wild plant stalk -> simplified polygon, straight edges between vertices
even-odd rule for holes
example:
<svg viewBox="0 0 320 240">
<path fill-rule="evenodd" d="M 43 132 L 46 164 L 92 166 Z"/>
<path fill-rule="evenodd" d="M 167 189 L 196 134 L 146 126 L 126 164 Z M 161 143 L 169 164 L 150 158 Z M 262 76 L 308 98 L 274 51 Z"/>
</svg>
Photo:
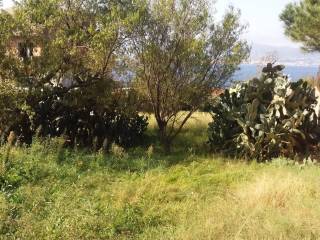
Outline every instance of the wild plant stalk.
<svg viewBox="0 0 320 240">
<path fill-rule="evenodd" d="M 1 168 L 3 175 L 6 171 L 8 166 L 8 164 L 10 160 L 10 154 L 16 137 L 14 132 L 12 131 L 11 131 L 8 137 L 7 142 L 8 140 L 6 152 L 2 162 L 2 170 Z"/>
</svg>

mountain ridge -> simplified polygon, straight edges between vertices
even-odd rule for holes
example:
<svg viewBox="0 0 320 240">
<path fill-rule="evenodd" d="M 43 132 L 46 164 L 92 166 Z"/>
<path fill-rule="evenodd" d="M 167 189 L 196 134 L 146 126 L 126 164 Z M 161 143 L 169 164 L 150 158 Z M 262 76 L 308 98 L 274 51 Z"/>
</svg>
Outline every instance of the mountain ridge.
<svg viewBox="0 0 320 240">
<path fill-rule="evenodd" d="M 251 55 L 249 59 L 246 63 L 251 64 L 259 64 L 263 63 L 268 60 L 272 59 L 279 63 L 286 65 L 297 66 L 320 66 L 320 53 L 312 53 L 304 52 L 302 49 L 293 47 L 285 46 L 276 46 L 260 44 L 252 44 L 252 48 Z"/>
</svg>

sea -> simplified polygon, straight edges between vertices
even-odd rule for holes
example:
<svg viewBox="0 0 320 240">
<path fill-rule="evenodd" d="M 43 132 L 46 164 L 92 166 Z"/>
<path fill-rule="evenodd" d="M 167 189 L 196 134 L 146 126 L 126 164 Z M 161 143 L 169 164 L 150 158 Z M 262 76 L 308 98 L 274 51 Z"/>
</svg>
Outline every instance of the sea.
<svg viewBox="0 0 320 240">
<path fill-rule="evenodd" d="M 315 77 L 319 71 L 319 66 L 286 66 L 286 67 L 283 72 L 286 75 L 293 81 L 298 81 L 298 80 L 310 77 Z M 234 74 L 233 79 L 235 81 L 244 81 L 260 75 L 261 69 L 262 68 L 257 65 L 251 64 L 242 64 L 241 66 L 240 64 L 240 69 Z"/>
</svg>

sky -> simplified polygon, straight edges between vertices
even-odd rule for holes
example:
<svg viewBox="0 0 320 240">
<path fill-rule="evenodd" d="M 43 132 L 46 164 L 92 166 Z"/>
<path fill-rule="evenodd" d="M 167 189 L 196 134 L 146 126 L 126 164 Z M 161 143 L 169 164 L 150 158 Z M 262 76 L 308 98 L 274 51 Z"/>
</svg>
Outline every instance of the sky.
<svg viewBox="0 0 320 240">
<path fill-rule="evenodd" d="M 225 11 L 228 6 L 232 5 L 241 10 L 242 14 L 241 18 L 243 22 L 249 25 L 246 33 L 244 37 L 252 44 L 261 44 L 273 46 L 299 47 L 298 43 L 294 43 L 284 35 L 284 31 L 283 26 L 279 19 L 279 15 L 286 5 L 287 4 L 295 0 L 208 0 L 212 1 L 215 11 L 217 18 L 221 18 L 222 15 Z M 3 0 L 3 4 L 6 9 L 12 5 L 12 0 Z"/>
<path fill-rule="evenodd" d="M 241 10 L 241 18 L 243 22 L 249 24 L 247 32 L 245 36 L 251 44 L 262 44 L 275 46 L 298 47 L 300 46 L 298 44 L 293 42 L 288 38 L 284 34 L 284 30 L 282 22 L 279 20 L 279 16 L 284 8 L 288 3 L 295 2 L 294 0 L 217 0 L 216 4 L 216 14 L 220 17 L 224 13 L 226 8 L 230 5 L 232 5 Z"/>
</svg>

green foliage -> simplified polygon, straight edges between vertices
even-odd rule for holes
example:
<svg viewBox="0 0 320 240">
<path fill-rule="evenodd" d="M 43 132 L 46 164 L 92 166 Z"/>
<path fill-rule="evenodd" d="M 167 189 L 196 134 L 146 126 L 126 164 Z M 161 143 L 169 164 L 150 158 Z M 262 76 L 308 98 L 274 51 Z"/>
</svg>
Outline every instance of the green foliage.
<svg viewBox="0 0 320 240">
<path fill-rule="evenodd" d="M 17 140 L 21 142 L 30 143 L 32 139 L 28 138 L 30 135 L 30 127 L 31 127 L 28 115 L 25 110 L 26 104 L 26 99 L 27 93 L 25 89 L 19 88 L 16 85 L 13 81 L 3 80 L 0 85 L 0 145 L 7 141 L 7 138 L 12 130 L 19 136 Z"/>
<path fill-rule="evenodd" d="M 80 105 L 76 104 L 70 106 L 70 101 L 72 101 L 72 97 L 63 95 L 59 98 L 59 94 L 51 98 L 46 97 L 46 93 L 44 93 L 42 102 L 38 100 L 39 104 L 35 108 L 33 119 L 33 129 L 39 137 L 44 137 L 48 136 L 52 137 L 63 136 L 67 139 L 67 145 L 87 148 L 91 148 L 98 150 L 101 148 L 108 150 L 112 143 L 115 143 L 125 147 L 131 147 L 140 144 L 144 133 L 147 127 L 147 118 L 138 114 L 134 104 L 129 98 L 131 94 L 120 90 L 109 104 L 105 106 L 101 105 L 93 98 Z"/>
<path fill-rule="evenodd" d="M 305 50 L 312 51 L 320 51 L 320 34 L 317 27 L 320 19 L 320 2 L 313 0 L 303 0 L 298 3 L 292 3 L 288 4 L 281 14 L 280 18 L 284 22 L 285 26 L 285 33 L 295 41 L 302 43 Z"/>
<path fill-rule="evenodd" d="M 112 143 L 118 144 L 124 147 L 131 147 L 142 143 L 142 138 L 147 127 L 147 118 L 139 115 L 135 106 L 136 102 L 131 92 L 119 90 L 115 93 L 108 104 L 104 106 L 94 97 L 90 98 L 87 96 L 80 99 L 84 102 L 80 104 L 71 102 L 76 99 L 75 95 L 79 94 L 76 89 L 70 94 L 65 92 L 64 87 L 43 90 L 38 94 L 28 95 L 26 98 L 26 93 L 13 85 L 4 83 L 0 89 L 0 96 L 3 100 L 1 109 L 2 113 L 0 120 L 1 131 L 0 136 L 3 145 L 12 130 L 17 136 L 16 142 L 19 144 L 31 144 L 33 137 L 58 137 L 63 136 L 65 139 L 65 146 L 76 147 L 82 147 L 97 150 L 101 149 L 108 150 Z"/>
<path fill-rule="evenodd" d="M 1 83 L 0 92 L 0 129 L 3 142 L 12 130 L 16 133 L 18 142 L 30 144 L 33 136 L 48 137 L 65 136 L 67 145 L 98 149 L 102 148 L 107 149 L 114 142 L 123 146 L 131 146 L 139 143 L 147 125 L 147 119 L 138 115 L 136 95 L 133 91 L 123 90 L 123 85 L 117 81 L 122 70 L 122 54 L 126 40 L 139 16 L 139 5 L 132 2 L 104 1 L 99 2 L 74 0 L 70 1 L 60 0 L 53 0 L 42 2 L 31 0 L 23 0 L 16 5 L 11 15 L 5 12 L 0 12 L 0 79 Z"/>
<path fill-rule="evenodd" d="M 141 100 L 135 102 L 119 99 L 118 92 L 123 92 L 125 84 L 116 81 L 134 77 L 140 96 L 151 104 L 160 130 L 160 139 L 168 153 L 172 142 L 180 132 L 193 113 L 199 109 L 211 94 L 211 88 L 221 86 L 228 81 L 241 62 L 248 57 L 249 47 L 240 37 L 246 27 L 240 24 L 240 12 L 232 8 L 225 14 L 221 22 L 215 22 L 209 13 L 209 2 L 205 0 L 126 1 L 108 0 L 101 1 L 61 0 L 50 0 L 40 2 L 36 0 L 20 0 L 10 14 L 4 11 L 0 12 L 0 81 L 11 81 L 16 91 L 22 91 L 24 95 L 19 103 L 9 100 L 5 92 L 3 96 L 9 104 L 10 111 L 3 111 L 5 119 L 13 118 L 12 123 L 5 120 L 0 124 L 4 140 L 10 131 L 14 131 L 20 142 L 30 144 L 37 129 L 40 136 L 60 136 L 65 135 L 70 145 L 99 148 L 104 145 L 110 146 L 113 142 L 125 146 L 137 143 L 146 127 L 146 120 L 137 115 Z M 188 112 L 180 114 L 185 108 Z M 127 98 L 131 99 L 132 95 L 128 94 Z M 10 92 L 9 88 L 4 91 Z"/>
<path fill-rule="evenodd" d="M 282 66 L 274 66 L 268 63 L 268 67 L 264 68 L 262 75 L 260 79 L 256 78 L 225 91 L 216 105 L 212 107 L 213 121 L 210 125 L 209 132 L 210 144 L 215 151 L 221 151 L 239 157 L 244 157 L 250 159 L 254 159 L 265 160 L 280 156 L 295 157 L 296 154 L 308 154 L 318 142 L 320 138 L 319 120 L 315 111 L 316 99 L 314 90 L 305 82 L 301 80 L 297 82 L 290 82 L 287 77 L 281 74 Z"/>
<path fill-rule="evenodd" d="M 245 28 L 240 22 L 240 13 L 232 8 L 225 14 L 221 22 L 215 22 L 209 13 L 209 1 L 203 0 L 183 0 L 179 1 L 165 0 L 163 1 L 148 1 L 142 20 L 134 33 L 132 48 L 134 55 L 132 71 L 136 73 L 136 82 L 142 95 L 147 99 L 151 106 L 159 128 L 159 136 L 165 150 L 169 153 L 171 144 L 194 112 L 198 110 L 210 96 L 212 87 L 221 87 L 227 82 L 243 60 L 247 58 L 250 49 L 245 41 L 240 38 Z M 187 110 L 184 115 L 179 113 L 183 110 Z"/>
<path fill-rule="evenodd" d="M 114 146 L 114 155 L 76 151 L 62 148 L 63 141 L 56 138 L 44 141 L 35 140 L 29 148 L 12 147 L 9 159 L 10 164 L 5 173 L 0 175 L 0 239 L 103 239 L 118 240 L 139 239 L 143 240 L 156 239 L 234 239 L 238 238 L 249 239 L 262 239 L 269 235 L 276 240 L 280 236 L 284 239 L 310 239 L 319 237 L 320 209 L 318 202 L 320 195 L 318 188 L 320 170 L 317 164 L 307 161 L 302 165 L 281 158 L 266 164 L 247 163 L 196 152 L 188 153 L 184 150 L 171 156 L 162 156 L 158 151 L 159 146 L 155 144 L 153 154 L 146 153 L 146 148 L 129 149 L 125 154 L 118 146 Z M 182 132 L 180 140 L 187 139 L 191 147 L 204 140 L 209 116 L 199 113 L 187 124 L 188 132 Z M 6 157 L 7 147 L 0 147 L 0 160 Z M 181 149 L 185 148 L 186 142 L 181 140 Z M 203 134 L 203 139 L 197 139 L 199 133 Z"/>
</svg>

